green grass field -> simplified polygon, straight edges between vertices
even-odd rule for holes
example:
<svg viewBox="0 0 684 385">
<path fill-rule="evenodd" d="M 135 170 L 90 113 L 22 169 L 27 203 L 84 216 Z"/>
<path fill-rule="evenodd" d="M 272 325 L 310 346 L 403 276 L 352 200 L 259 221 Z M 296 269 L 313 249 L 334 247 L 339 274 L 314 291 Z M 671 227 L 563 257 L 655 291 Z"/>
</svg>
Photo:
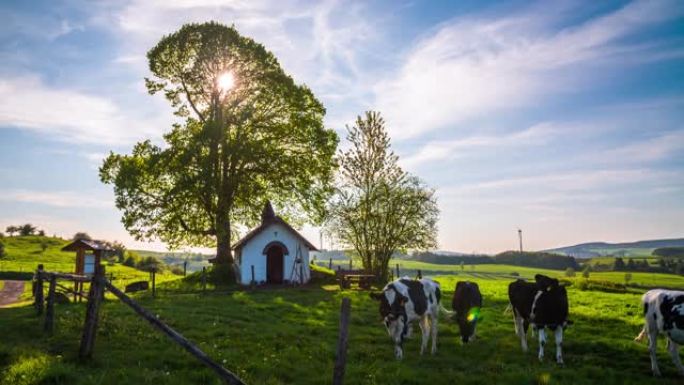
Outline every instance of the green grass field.
<svg viewBox="0 0 684 385">
<path fill-rule="evenodd" d="M 378 317 L 377 306 L 362 290 L 339 291 L 336 285 L 299 289 L 281 289 L 182 295 L 163 290 L 155 300 L 144 294 L 137 298 L 155 314 L 195 342 L 211 356 L 238 374 L 249 384 L 318 384 L 330 382 L 334 357 L 340 299 L 345 295 L 352 299 L 347 384 L 532 384 L 536 383 L 561 384 L 681 384 L 662 342 L 659 356 L 665 379 L 652 379 L 646 346 L 632 342 L 642 323 L 638 293 L 615 294 L 570 289 L 571 318 L 575 323 L 566 333 L 564 346 L 565 368 L 553 363 L 553 344 L 549 344 L 546 362 L 538 363 L 535 351 L 523 355 L 514 332 L 510 314 L 505 314 L 507 279 L 467 276 L 479 283 L 484 296 L 483 320 L 478 329 L 478 340 L 466 346 L 460 344 L 455 323 L 442 318 L 437 356 L 418 356 L 419 342 L 415 337 L 405 345 L 405 358 L 401 363 L 394 360 L 392 345 Z M 13 330 L 3 337 L 0 347 L 0 369 L 4 372 L 1 384 L 115 384 L 123 383 L 160 384 L 218 383 L 212 373 L 119 302 L 110 300 L 103 306 L 94 362 L 86 364 L 77 363 L 76 356 L 85 306 L 76 304 L 57 306 L 56 332 L 51 338 L 42 334 L 40 321 L 30 307 L 0 309 L 0 330 Z M 458 276 L 437 277 L 443 286 L 447 306 Z"/>
</svg>

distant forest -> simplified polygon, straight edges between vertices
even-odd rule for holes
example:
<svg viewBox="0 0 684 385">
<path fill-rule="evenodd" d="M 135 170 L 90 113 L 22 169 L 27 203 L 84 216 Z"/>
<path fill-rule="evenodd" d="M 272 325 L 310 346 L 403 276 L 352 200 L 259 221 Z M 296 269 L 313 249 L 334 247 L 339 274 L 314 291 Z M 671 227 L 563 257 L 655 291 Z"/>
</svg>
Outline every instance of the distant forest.
<svg viewBox="0 0 684 385">
<path fill-rule="evenodd" d="M 429 263 L 455 265 L 463 264 L 467 265 L 472 264 L 502 264 L 560 270 L 564 270 L 568 268 L 579 269 L 579 265 L 574 257 L 557 254 L 542 252 L 524 252 L 508 251 L 493 256 L 483 255 L 475 255 L 459 256 L 445 255 L 428 252 L 421 252 L 412 255 L 409 259 Z"/>
</svg>

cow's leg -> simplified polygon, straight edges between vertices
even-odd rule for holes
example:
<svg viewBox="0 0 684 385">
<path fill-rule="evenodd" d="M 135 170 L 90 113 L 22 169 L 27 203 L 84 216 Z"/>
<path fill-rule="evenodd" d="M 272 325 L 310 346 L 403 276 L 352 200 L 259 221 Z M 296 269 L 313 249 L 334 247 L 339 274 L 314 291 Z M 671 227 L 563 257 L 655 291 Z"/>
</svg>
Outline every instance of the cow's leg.
<svg viewBox="0 0 684 385">
<path fill-rule="evenodd" d="M 431 317 L 431 324 L 430 326 L 432 342 L 431 353 L 432 354 L 434 355 L 437 351 L 437 346 L 438 324 L 438 314 L 439 310 L 437 308 L 436 311 L 432 312 Z"/>
<path fill-rule="evenodd" d="M 426 350 L 428 342 L 430 330 L 430 326 L 428 316 L 427 314 L 424 314 L 421 318 L 419 323 L 421 331 L 422 336 L 420 354 L 423 355 L 425 350 Z"/>
<path fill-rule="evenodd" d="M 537 330 L 538 334 L 539 344 L 539 350 L 538 357 L 540 361 L 543 361 L 544 353 L 544 347 L 546 343 L 546 338 L 545 329 L 542 327 Z"/>
<path fill-rule="evenodd" d="M 562 356 L 563 331 L 563 329 L 561 326 L 557 326 L 555 332 L 556 354 L 556 360 L 558 364 L 564 364 Z"/>
<path fill-rule="evenodd" d="M 684 375 L 684 367 L 682 364 L 679 354 L 679 348 L 678 344 L 673 341 L 669 338 L 668 339 L 668 351 L 669 351 L 673 361 L 675 365 L 679 371 L 681 375 Z"/>
<path fill-rule="evenodd" d="M 528 348 L 527 341 L 526 329 L 524 325 L 524 319 L 520 316 L 516 316 L 515 323 L 516 321 L 516 327 L 518 336 L 520 339 L 523 352 L 527 352 Z"/>
<path fill-rule="evenodd" d="M 515 332 L 515 333 L 518 337 L 520 334 L 519 316 L 518 316 L 517 312 L 513 307 L 513 317 Z"/>
<path fill-rule="evenodd" d="M 649 324 L 648 336 L 649 338 L 649 350 L 651 362 L 652 370 L 654 376 L 661 376 L 657 361 L 656 351 L 657 347 L 657 339 L 658 331 L 654 325 Z"/>
</svg>

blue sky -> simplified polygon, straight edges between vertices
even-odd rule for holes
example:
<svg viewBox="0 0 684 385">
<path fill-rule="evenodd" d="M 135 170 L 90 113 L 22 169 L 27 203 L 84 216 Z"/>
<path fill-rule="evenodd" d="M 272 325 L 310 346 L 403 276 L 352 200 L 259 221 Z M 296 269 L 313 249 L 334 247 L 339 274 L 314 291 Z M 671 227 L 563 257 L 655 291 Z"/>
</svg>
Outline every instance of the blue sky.
<svg viewBox="0 0 684 385">
<path fill-rule="evenodd" d="M 142 244 L 132 241 L 120 223 L 110 186 L 100 184 L 96 169 L 109 151 L 128 152 L 133 143 L 148 138 L 158 143 L 174 119 L 163 97 L 147 95 L 143 79 L 148 73 L 144 54 L 163 36 L 187 22 L 214 20 L 233 25 L 274 52 L 288 72 L 299 82 L 309 85 L 327 108 L 326 124 L 344 136 L 344 127 L 367 108 L 382 111 L 403 166 L 436 188 L 441 212 L 439 241 L 441 250 L 494 252 L 516 247 L 518 227 L 523 229 L 526 249 L 541 249 L 592 240 L 618 241 L 684 236 L 684 4 L 680 1 L 617 1 L 589 2 L 377 1 L 373 2 L 272 0 L 242 1 L 203 0 L 51 1 L 3 1 L 0 7 L 0 227 L 31 221 L 50 233 L 67 236 L 84 229 L 96 237 L 122 240 L 131 247 L 164 248 L 160 243 Z M 317 242 L 317 230 L 306 227 L 305 234 Z"/>
</svg>

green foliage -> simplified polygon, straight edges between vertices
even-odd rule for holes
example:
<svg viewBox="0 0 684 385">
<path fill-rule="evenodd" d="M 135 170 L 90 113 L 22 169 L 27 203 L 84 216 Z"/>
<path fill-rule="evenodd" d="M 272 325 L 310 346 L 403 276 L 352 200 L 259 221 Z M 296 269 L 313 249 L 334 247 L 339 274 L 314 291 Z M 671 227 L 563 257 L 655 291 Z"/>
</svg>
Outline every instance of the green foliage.
<svg viewBox="0 0 684 385">
<path fill-rule="evenodd" d="M 1 240 L 0 243 L 0 258 L 6 257 L 5 256 L 5 247 L 3 242 Z"/>
<path fill-rule="evenodd" d="M 17 226 L 7 226 L 6 231 L 9 235 L 10 237 L 14 235 L 15 233 L 19 235 L 20 236 L 26 236 L 35 235 L 37 230 L 37 228 L 31 224 L 28 223 L 23 225 Z"/>
<path fill-rule="evenodd" d="M 632 273 L 627 272 L 627 274 L 626 272 L 624 277 L 625 281 L 625 284 L 630 284 L 628 283 L 632 280 L 633 276 L 632 278 Z"/>
<path fill-rule="evenodd" d="M 575 277 L 576 274 L 575 269 L 571 268 L 573 267 L 568 267 L 565 271 L 565 276 L 568 277 Z"/>
<path fill-rule="evenodd" d="M 307 86 L 298 85 L 283 71 L 274 55 L 252 39 L 240 35 L 235 28 L 211 22 L 202 24 L 187 24 L 173 34 L 166 36 L 148 52 L 149 66 L 154 78 L 145 80 L 149 93 L 163 92 L 179 116 L 187 118 L 163 136 L 167 144 L 161 148 L 146 140 L 137 144 L 130 155 L 110 154 L 100 169 L 101 181 L 114 186 L 117 207 L 123 211 L 123 225 L 137 239 L 158 238 L 170 245 L 217 246 L 217 261 L 231 263 L 230 244 L 236 226 L 252 227 L 256 222 L 265 199 L 274 202 L 282 215 L 295 223 L 308 219 L 318 221 L 322 218 L 334 170 L 333 156 L 338 142 L 335 132 L 323 127 L 324 108 Z M 217 79 L 229 71 L 236 80 L 231 90 L 220 90 Z"/>
<path fill-rule="evenodd" d="M 591 274 L 592 269 L 591 265 L 587 264 L 584 268 L 582 274 L 583 278 L 588 279 L 590 276 L 590 272 Z"/>
<path fill-rule="evenodd" d="M 90 235 L 88 233 L 84 232 L 76 232 L 72 238 L 73 241 L 83 240 L 87 241 L 91 241 L 92 239 Z"/>
<path fill-rule="evenodd" d="M 665 247 L 659 248 L 654 250 L 652 254 L 655 256 L 666 258 L 684 258 L 684 247 Z"/>
<path fill-rule="evenodd" d="M 493 258 L 494 263 L 543 268 L 550 269 L 564 270 L 568 268 L 574 269 L 575 271 L 579 269 L 579 265 L 574 257 L 557 254 L 542 252 L 528 252 L 508 251 L 495 255 Z"/>
<path fill-rule="evenodd" d="M 410 249 L 426 249 L 436 245 L 436 228 L 439 212 L 433 190 L 426 187 L 420 179 L 407 173 L 398 166 L 398 158 L 391 150 L 390 141 L 382 118 L 378 112 L 366 112 L 365 117 L 358 116 L 355 126 L 349 127 L 347 139 L 353 147 L 339 155 L 340 181 L 335 195 L 329 206 L 330 216 L 327 223 L 327 230 L 346 247 L 352 248 L 358 255 L 365 270 L 374 273 L 382 283 L 388 279 L 388 262 L 395 252 Z"/>
<path fill-rule="evenodd" d="M 221 287 L 226 286 L 231 286 L 236 283 L 235 274 L 231 266 L 224 264 L 217 264 L 208 269 L 207 270 L 207 274 L 208 282 L 212 283 L 213 285 Z"/>
</svg>

